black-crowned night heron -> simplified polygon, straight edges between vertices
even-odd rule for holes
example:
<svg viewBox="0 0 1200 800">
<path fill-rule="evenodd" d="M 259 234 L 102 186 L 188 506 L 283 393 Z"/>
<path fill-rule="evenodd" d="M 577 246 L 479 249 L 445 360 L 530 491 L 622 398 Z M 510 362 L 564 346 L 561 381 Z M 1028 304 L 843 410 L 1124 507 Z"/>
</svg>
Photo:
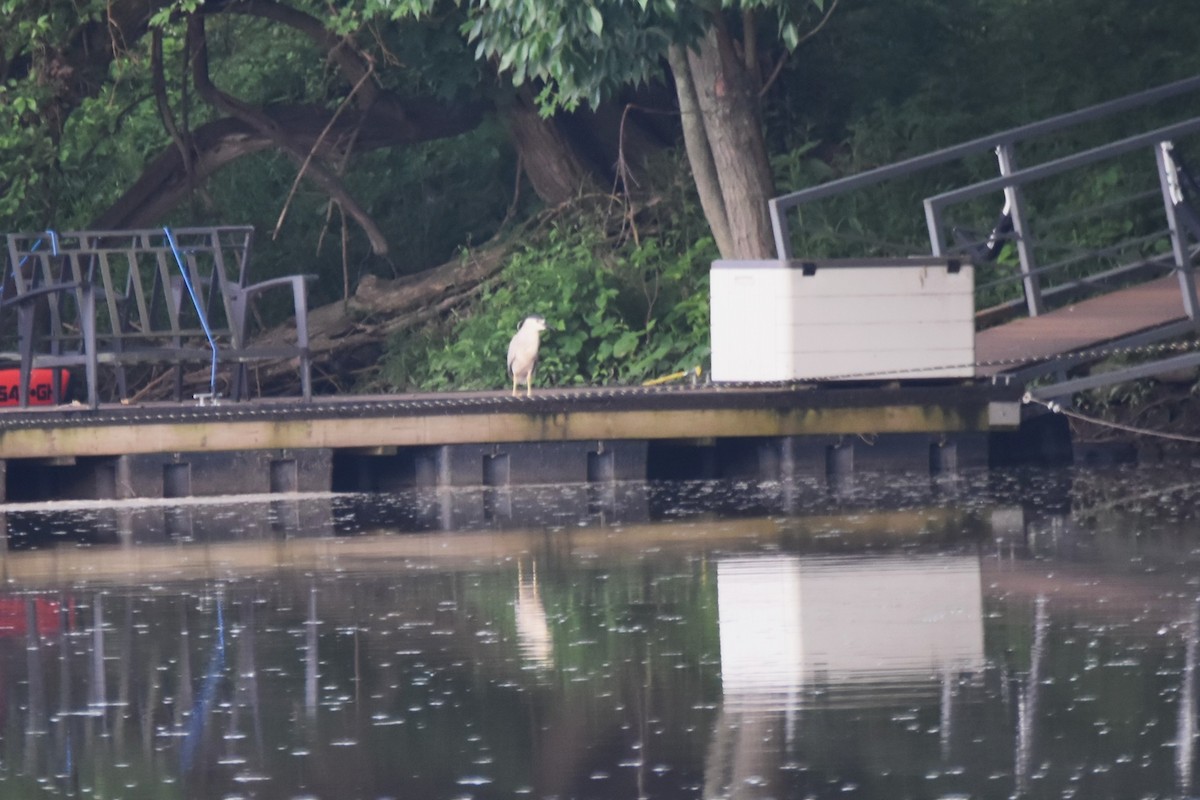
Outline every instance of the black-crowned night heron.
<svg viewBox="0 0 1200 800">
<path fill-rule="evenodd" d="M 524 381 L 526 385 L 526 395 L 531 397 L 531 382 L 538 355 L 540 340 L 540 332 L 546 330 L 546 321 L 541 315 L 531 315 L 523 320 L 509 344 L 507 356 L 508 370 L 512 377 L 513 385 L 513 396 L 517 395 L 518 381 Z"/>
</svg>

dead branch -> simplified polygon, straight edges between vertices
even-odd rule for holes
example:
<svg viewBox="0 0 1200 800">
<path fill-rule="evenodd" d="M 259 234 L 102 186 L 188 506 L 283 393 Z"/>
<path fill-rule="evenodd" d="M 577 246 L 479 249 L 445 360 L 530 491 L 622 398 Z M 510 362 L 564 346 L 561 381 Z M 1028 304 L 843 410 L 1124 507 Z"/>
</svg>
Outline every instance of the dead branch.
<svg viewBox="0 0 1200 800">
<path fill-rule="evenodd" d="M 193 56 L 193 81 L 199 94 L 208 102 L 223 112 L 239 119 L 273 141 L 298 165 L 303 165 L 306 155 L 287 134 L 269 117 L 260 110 L 223 92 L 212 83 L 208 71 L 207 43 L 203 15 L 192 15 L 188 21 L 188 44 Z M 365 232 L 374 253 L 384 255 L 388 248 L 386 238 L 373 220 L 345 188 L 339 179 L 322 165 L 314 163 L 308 167 L 309 176 L 328 194 L 339 202 Z"/>
<path fill-rule="evenodd" d="M 294 179 L 281 210 L 272 234 L 273 239 L 277 238 L 282 227 L 292 200 L 301 180 L 307 171 L 316 154 L 340 116 L 373 73 L 373 66 L 362 76 L 336 110 L 309 150 Z"/>
</svg>

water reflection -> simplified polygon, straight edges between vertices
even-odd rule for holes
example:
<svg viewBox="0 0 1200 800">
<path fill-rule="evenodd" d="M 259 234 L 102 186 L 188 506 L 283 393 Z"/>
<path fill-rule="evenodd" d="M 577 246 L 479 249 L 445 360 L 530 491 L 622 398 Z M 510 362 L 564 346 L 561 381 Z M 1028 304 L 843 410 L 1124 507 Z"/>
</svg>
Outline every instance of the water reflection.
<svg viewBox="0 0 1200 800">
<path fill-rule="evenodd" d="M 1193 793 L 1200 638 L 1194 484 L 1176 472 L 1156 495 L 1151 474 L 1019 474 L 969 477 L 950 483 L 856 480 L 854 486 L 707 483 L 495 490 L 107 506 L 9 507 L 0 622 L 0 783 L 5 797 L 49 793 L 69 796 L 762 798 L 773 797 L 1187 797 Z"/>
<path fill-rule="evenodd" d="M 783 710 L 799 707 L 805 696 L 819 696 L 822 703 L 839 702 L 842 692 L 852 701 L 922 690 L 941 691 L 937 684 L 944 672 L 975 672 L 983 667 L 983 630 L 979 555 L 942 554 L 836 558 L 776 556 L 722 560 L 718 565 L 718 594 L 723 696 L 726 704 L 750 709 L 763 704 Z"/>
<path fill-rule="evenodd" d="M 1178 791 L 1181 796 L 1191 796 L 1197 732 L 1196 727 L 1196 675 L 1198 652 L 1200 640 L 1200 609 L 1196 609 L 1184 630 L 1185 654 L 1185 662 L 1177 716 L 1176 757 L 1176 768 L 1178 776 Z"/>
<path fill-rule="evenodd" d="M 718 565 L 718 590 L 722 699 L 709 753 L 706 797 L 774 797 L 787 792 L 779 780 L 763 777 L 778 772 L 781 765 L 762 762 L 772 752 L 762 744 L 773 736 L 777 762 L 792 763 L 803 757 L 796 733 L 808 710 L 816 712 L 939 701 L 940 738 L 943 760 L 949 755 L 956 681 L 979 674 L 985 667 L 979 555 L 942 554 L 853 557 L 771 556 L 722 560 Z"/>
<path fill-rule="evenodd" d="M 517 593 L 514 605 L 516 632 L 521 651 L 527 660 L 535 667 L 546 668 L 553 666 L 553 644 L 549 621 L 538 587 L 536 562 L 534 560 L 527 576 L 522 565 L 518 561 L 518 570 Z"/>
<path fill-rule="evenodd" d="M 1038 718 L 1040 686 L 1043 679 L 1042 669 L 1048 620 L 1045 596 L 1037 596 L 1035 603 L 1035 609 L 1032 645 L 1030 649 L 1030 667 L 1020 688 L 1017 713 L 1017 728 L 1015 766 L 1017 791 L 1023 795 L 1029 788 L 1030 768 L 1035 742 L 1036 722 Z"/>
</svg>

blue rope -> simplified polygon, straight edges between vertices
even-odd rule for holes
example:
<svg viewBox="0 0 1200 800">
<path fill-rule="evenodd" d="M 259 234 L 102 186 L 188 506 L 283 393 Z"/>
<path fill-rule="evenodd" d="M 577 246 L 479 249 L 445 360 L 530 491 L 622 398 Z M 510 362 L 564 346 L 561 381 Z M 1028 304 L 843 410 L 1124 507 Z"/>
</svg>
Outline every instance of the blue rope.
<svg viewBox="0 0 1200 800">
<path fill-rule="evenodd" d="M 200 300 L 193 286 L 174 237 L 169 228 L 164 226 L 163 230 L 181 271 L 184 282 L 198 314 L 203 329 L 212 350 L 212 357 L 210 375 L 210 391 L 213 397 L 216 398 L 216 382 L 218 359 L 218 351 L 216 342 L 209 326 Z"/>
</svg>

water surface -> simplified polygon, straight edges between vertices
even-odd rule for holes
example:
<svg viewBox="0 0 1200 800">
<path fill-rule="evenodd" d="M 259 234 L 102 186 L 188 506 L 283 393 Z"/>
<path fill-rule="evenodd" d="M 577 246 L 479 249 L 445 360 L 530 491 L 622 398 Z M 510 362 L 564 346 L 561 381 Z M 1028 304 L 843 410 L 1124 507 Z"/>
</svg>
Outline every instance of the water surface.
<svg viewBox="0 0 1200 800">
<path fill-rule="evenodd" d="M 8 507 L 0 612 L 0 796 L 330 798 L 828 798 L 1186 798 L 1194 793 L 1200 593 L 1200 469 L 997 473 L 947 480 L 860 476 L 852 482 L 623 484 L 153 503 L 48 504 Z"/>
</svg>

